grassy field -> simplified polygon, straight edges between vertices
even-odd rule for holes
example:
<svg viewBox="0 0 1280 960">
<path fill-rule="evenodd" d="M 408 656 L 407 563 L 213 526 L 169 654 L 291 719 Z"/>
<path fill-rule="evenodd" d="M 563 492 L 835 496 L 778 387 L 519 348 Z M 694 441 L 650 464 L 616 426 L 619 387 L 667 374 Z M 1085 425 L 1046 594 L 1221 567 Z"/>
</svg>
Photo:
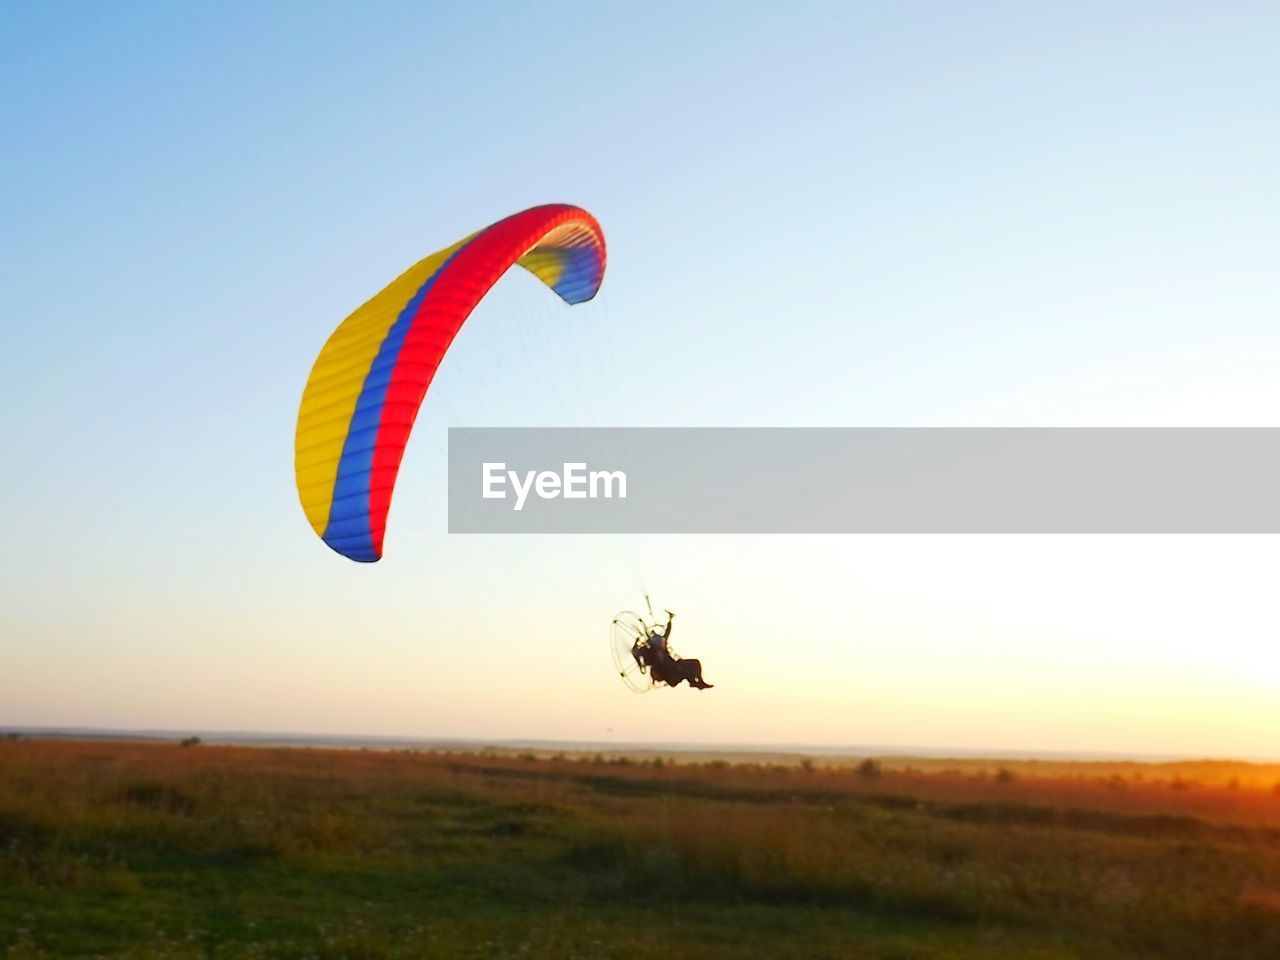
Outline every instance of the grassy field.
<svg viewBox="0 0 1280 960">
<path fill-rule="evenodd" d="M 1197 960 L 1280 958 L 1280 769 L 1240 764 L 1140 765 L 885 761 L 881 765 L 697 763 L 619 758 L 284 749 L 77 741 L 0 740 L 0 957 L 557 958 L 1011 958 L 1041 960 L 1169 957 Z"/>
</svg>

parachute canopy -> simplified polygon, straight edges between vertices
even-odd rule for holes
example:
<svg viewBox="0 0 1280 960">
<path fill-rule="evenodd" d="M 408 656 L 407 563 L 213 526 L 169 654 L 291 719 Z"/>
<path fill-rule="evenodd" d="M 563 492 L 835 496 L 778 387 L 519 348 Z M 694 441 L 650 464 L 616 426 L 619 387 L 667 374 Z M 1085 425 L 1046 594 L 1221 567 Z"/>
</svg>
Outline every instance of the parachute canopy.
<svg viewBox="0 0 1280 960">
<path fill-rule="evenodd" d="M 333 550 L 355 561 L 374 562 L 381 558 L 388 510 L 402 456 L 418 410 L 439 364 L 464 321 L 496 281 L 516 262 L 531 272 L 570 305 L 592 299 L 601 285 L 606 257 L 604 237 L 597 221 L 587 212 L 571 205 L 555 204 L 531 208 L 500 221 L 416 263 L 339 325 L 318 355 L 303 394 L 296 430 L 295 467 L 299 496 L 311 526 Z"/>
</svg>

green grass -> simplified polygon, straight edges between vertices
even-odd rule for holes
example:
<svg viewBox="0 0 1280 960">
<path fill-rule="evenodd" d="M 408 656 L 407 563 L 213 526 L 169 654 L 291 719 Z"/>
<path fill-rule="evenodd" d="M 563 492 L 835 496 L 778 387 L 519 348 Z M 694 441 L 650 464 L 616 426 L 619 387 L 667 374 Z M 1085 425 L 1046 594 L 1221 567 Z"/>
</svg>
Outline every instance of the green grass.
<svg viewBox="0 0 1280 960">
<path fill-rule="evenodd" d="M 1182 784 L 1179 788 L 1107 778 L 964 775 L 749 765 L 614 764 L 566 759 L 98 743 L 0 741 L 0 956 L 11 958 L 87 957 L 476 958 L 928 958 L 1168 958 L 1243 960 L 1280 956 L 1280 798 L 1268 791 Z"/>
</svg>

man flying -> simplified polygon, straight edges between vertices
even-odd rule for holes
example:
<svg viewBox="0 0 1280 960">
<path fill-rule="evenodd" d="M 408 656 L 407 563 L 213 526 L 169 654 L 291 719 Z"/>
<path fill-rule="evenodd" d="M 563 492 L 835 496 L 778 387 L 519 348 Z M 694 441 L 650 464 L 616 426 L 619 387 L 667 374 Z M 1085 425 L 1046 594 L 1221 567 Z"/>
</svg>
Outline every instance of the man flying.
<svg viewBox="0 0 1280 960">
<path fill-rule="evenodd" d="M 677 687 L 682 681 L 699 690 L 713 688 L 713 684 L 707 683 L 702 677 L 702 668 L 699 659 L 681 658 L 671 652 L 669 644 L 675 614 L 668 609 L 668 620 L 665 627 L 647 626 L 648 636 L 636 640 L 632 648 L 632 655 L 640 666 L 648 669 L 655 680 Z"/>
</svg>

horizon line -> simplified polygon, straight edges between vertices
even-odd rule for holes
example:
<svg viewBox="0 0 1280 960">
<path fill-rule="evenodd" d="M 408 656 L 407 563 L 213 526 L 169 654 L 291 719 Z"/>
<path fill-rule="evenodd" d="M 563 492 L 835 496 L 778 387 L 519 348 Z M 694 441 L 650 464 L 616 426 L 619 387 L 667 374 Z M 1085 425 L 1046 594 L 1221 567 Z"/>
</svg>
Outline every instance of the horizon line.
<svg viewBox="0 0 1280 960">
<path fill-rule="evenodd" d="M 418 745 L 442 748 L 448 745 L 516 749 L 557 749 L 590 752 L 625 750 L 674 753 L 779 754 L 798 756 L 978 760 L 1121 763 L 1184 763 L 1205 762 L 1280 765 L 1280 757 L 1254 756 L 1210 756 L 1198 754 L 1087 750 L 1035 750 L 1019 748 L 981 748 L 900 744 L 830 744 L 791 742 L 581 740 L 519 737 L 439 736 L 155 727 L 102 727 L 87 725 L 0 725 L 0 736 L 10 733 L 48 738 L 76 738 L 174 740 L 195 736 L 211 744 L 235 746 L 268 745 L 293 746 L 364 746 L 384 748 Z"/>
</svg>

